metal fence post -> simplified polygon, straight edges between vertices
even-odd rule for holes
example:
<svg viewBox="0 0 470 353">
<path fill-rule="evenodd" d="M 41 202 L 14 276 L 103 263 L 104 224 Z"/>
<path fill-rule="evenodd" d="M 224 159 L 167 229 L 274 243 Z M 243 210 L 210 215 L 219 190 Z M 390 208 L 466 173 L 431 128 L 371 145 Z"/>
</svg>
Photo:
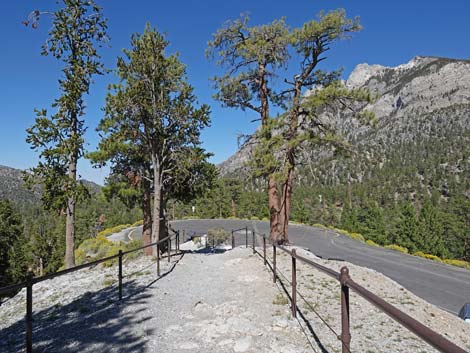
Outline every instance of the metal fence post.
<svg viewBox="0 0 470 353">
<path fill-rule="evenodd" d="M 167 253 L 168 263 L 170 263 L 171 259 L 170 260 L 171 250 L 171 238 L 168 238 L 167 243 Z"/>
<path fill-rule="evenodd" d="M 33 297 L 32 293 L 33 285 L 33 276 L 30 271 L 27 276 L 26 297 L 26 353 L 32 353 L 33 350 L 32 347 L 33 313 L 32 305 Z"/>
<path fill-rule="evenodd" d="M 248 227 L 246 227 L 245 230 L 245 240 L 246 248 L 248 248 Z"/>
<path fill-rule="evenodd" d="M 339 279 L 341 283 L 341 329 L 342 353 L 350 353 L 350 343 L 351 339 L 350 330 L 350 319 L 349 296 L 349 288 L 346 284 L 346 282 L 349 278 L 349 271 L 347 267 L 341 267 Z"/>
<path fill-rule="evenodd" d="M 296 249 L 292 249 L 292 284 L 291 305 L 292 315 L 295 319 L 297 316 L 297 289 L 296 262 Z"/>
<path fill-rule="evenodd" d="M 266 239 L 264 234 L 263 236 L 263 255 L 264 263 L 265 267 L 267 263 L 266 256 Z"/>
<path fill-rule="evenodd" d="M 276 277 L 277 279 L 276 272 L 276 246 L 277 245 L 273 244 L 273 282 L 276 283 Z"/>
<path fill-rule="evenodd" d="M 118 274 L 119 292 L 119 300 L 122 300 L 122 255 L 123 257 L 122 253 L 123 253 L 121 249 L 119 251 L 118 270 Z"/>
<path fill-rule="evenodd" d="M 156 248 L 157 256 L 157 274 L 160 278 L 160 245 L 161 244 L 157 243 L 157 250 Z"/>
<path fill-rule="evenodd" d="M 234 232 L 232 229 L 231 234 L 232 249 L 236 248 L 235 247 L 235 243 Z"/>
<path fill-rule="evenodd" d="M 255 232 L 256 231 L 252 230 L 252 240 L 253 254 L 255 254 L 255 244 L 256 246 L 255 241 Z"/>
<path fill-rule="evenodd" d="M 175 254 L 179 253 L 178 252 L 178 237 L 179 231 L 176 231 L 175 236 Z"/>
</svg>

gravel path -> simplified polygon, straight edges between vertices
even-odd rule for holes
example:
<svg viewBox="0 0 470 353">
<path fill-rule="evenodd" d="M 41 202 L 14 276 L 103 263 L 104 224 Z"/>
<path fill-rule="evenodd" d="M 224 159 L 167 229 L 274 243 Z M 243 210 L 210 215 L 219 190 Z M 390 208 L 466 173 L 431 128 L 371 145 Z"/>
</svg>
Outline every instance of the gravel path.
<svg viewBox="0 0 470 353">
<path fill-rule="evenodd" d="M 298 263 L 298 298 L 301 314 L 308 322 L 292 319 L 287 298 L 279 282 L 272 284 L 272 274 L 252 250 L 239 247 L 225 253 L 189 252 L 183 255 L 172 256 L 170 264 L 165 257 L 161 263 L 163 277 L 157 278 L 155 261 L 147 256 L 125 261 L 124 298 L 122 302 L 117 301 L 116 266 L 91 268 L 34 285 L 34 352 L 121 352 L 216 353 L 249 352 L 300 353 L 309 352 L 336 353 L 341 351 L 341 344 L 327 326 L 340 333 L 340 290 L 337 282 L 309 266 Z M 297 248 L 298 253 L 337 271 L 343 265 L 349 266 L 350 273 L 354 280 L 470 352 L 469 325 L 456 317 L 422 300 L 392 280 L 373 270 L 340 261 L 324 260 L 301 248 Z M 436 352 L 432 348 L 351 291 L 351 352 L 376 353 L 380 352 L 427 353 Z M 0 352 L 24 352 L 24 290 L 0 307 Z M 280 251 L 277 260 L 279 270 L 288 277 L 284 281 L 286 290 L 290 292 L 291 258 Z M 182 249 L 191 250 L 190 242 L 182 245 Z M 273 257 L 269 247 L 267 256 Z"/>
<path fill-rule="evenodd" d="M 124 286 L 124 300 L 120 304 L 116 299 L 117 290 L 115 285 L 108 286 L 115 276 L 116 268 L 95 268 L 35 285 L 34 330 L 35 352 L 204 352 L 274 352 L 285 353 L 308 352 L 308 342 L 299 327 L 297 321 L 291 320 L 289 307 L 257 256 L 252 255 L 251 250 L 239 248 L 222 254 L 203 253 L 188 253 L 183 256 L 173 256 L 171 265 L 162 261 L 163 270 L 171 271 L 156 281 L 155 267 L 150 259 L 140 258 L 126 265 L 126 274 L 142 270 L 126 278 Z M 17 352 L 23 350 L 24 334 L 24 293 L 20 292 L 17 296 L 0 307 L 0 352 Z"/>
</svg>

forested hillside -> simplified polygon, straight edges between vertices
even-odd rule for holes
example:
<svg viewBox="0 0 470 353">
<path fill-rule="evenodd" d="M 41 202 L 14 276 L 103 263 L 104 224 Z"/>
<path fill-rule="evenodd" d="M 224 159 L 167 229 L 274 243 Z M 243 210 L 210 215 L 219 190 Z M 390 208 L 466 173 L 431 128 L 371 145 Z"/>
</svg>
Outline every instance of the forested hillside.
<svg viewBox="0 0 470 353">
<path fill-rule="evenodd" d="M 28 190 L 23 181 L 23 172 L 17 169 L 1 166 L 0 171 L 0 231 L 2 235 L 0 242 L 0 286 L 9 283 L 16 282 L 24 278 L 28 269 L 32 269 L 36 274 L 43 274 L 56 271 L 63 266 L 63 256 L 65 244 L 65 240 L 63 236 L 65 224 L 65 213 L 44 210 L 40 202 L 41 196 L 41 189 Z M 76 237 L 79 244 L 86 239 L 95 237 L 100 230 L 121 224 L 132 223 L 141 219 L 141 212 L 137 209 L 130 209 L 117 198 L 107 197 L 103 194 L 99 185 L 89 181 L 83 181 L 89 192 L 89 196 L 78 203 L 77 208 Z"/>
<path fill-rule="evenodd" d="M 396 243 L 408 247 L 410 251 L 426 251 L 437 255 L 469 259 L 470 253 L 470 68 L 469 61 L 428 57 L 417 57 L 408 63 L 394 68 L 364 64 L 357 66 L 346 82 L 347 87 L 367 87 L 375 96 L 375 100 L 365 108 L 375 114 L 377 124 L 373 127 L 357 127 L 347 114 L 341 114 L 328 123 L 337 125 L 351 146 L 351 152 L 344 155 L 328 149 L 304 149 L 297 174 L 291 219 L 298 221 L 340 226 L 348 230 L 363 233 L 367 238 L 382 244 Z M 252 179 L 245 163 L 250 157 L 254 141 L 250 141 L 233 156 L 218 167 L 222 176 L 240 180 L 245 194 L 257 195 L 264 183 Z M 258 202 L 259 207 L 244 215 L 263 217 L 267 215 L 263 202 Z M 250 199 L 252 203 L 263 197 L 247 196 L 236 196 L 241 200 Z M 238 204 L 243 209 L 247 208 L 242 204 Z M 227 204 L 227 212 L 232 208 Z"/>
</svg>

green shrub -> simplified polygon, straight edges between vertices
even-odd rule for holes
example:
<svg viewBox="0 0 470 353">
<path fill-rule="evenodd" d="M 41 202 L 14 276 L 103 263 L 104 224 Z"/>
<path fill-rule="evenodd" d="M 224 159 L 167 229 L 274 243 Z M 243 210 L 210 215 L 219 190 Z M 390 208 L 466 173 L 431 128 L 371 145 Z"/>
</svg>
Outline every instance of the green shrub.
<svg viewBox="0 0 470 353">
<path fill-rule="evenodd" d="M 132 225 L 132 227 L 135 227 L 143 225 L 143 220 L 141 220 L 134 222 Z"/>
<path fill-rule="evenodd" d="M 379 247 L 380 245 L 376 243 L 372 240 L 368 239 L 370 240 L 366 240 L 366 244 L 371 245 L 369 246 L 374 246 Z"/>
<path fill-rule="evenodd" d="M 413 253 L 413 256 L 416 256 L 424 258 L 435 261 L 442 262 L 444 261 L 439 257 L 431 254 L 427 254 L 420 251 Z"/>
<path fill-rule="evenodd" d="M 365 242 L 365 239 L 362 234 L 358 233 L 348 233 L 347 235 L 351 238 L 358 241 Z"/>
<path fill-rule="evenodd" d="M 141 247 L 143 244 L 142 240 L 133 240 L 127 244 L 123 243 L 116 243 L 109 240 L 102 234 L 95 238 L 87 239 L 81 243 L 79 247 L 75 251 L 75 256 L 77 265 L 107 257 L 116 255 L 121 250 L 125 251 Z M 143 251 L 137 251 L 126 255 L 126 258 L 131 259 L 138 257 Z M 110 266 L 116 263 L 117 259 L 104 262 L 104 266 Z"/>
<path fill-rule="evenodd" d="M 311 226 L 324 229 L 328 228 L 322 224 L 316 223 Z"/>
<path fill-rule="evenodd" d="M 214 229 L 209 229 L 207 233 L 207 240 L 209 245 L 215 244 L 216 246 L 219 245 L 226 243 L 230 240 L 231 236 L 231 233 L 222 228 L 212 228 Z"/>
<path fill-rule="evenodd" d="M 124 225 L 120 225 L 110 228 L 108 228 L 98 233 L 98 236 L 103 236 L 105 237 L 110 235 L 121 231 L 132 226 L 132 224 L 122 224 Z"/>
<path fill-rule="evenodd" d="M 395 244 L 392 244 L 384 246 L 386 249 L 389 249 L 403 253 L 408 254 L 408 249 L 404 247 Z"/>
<path fill-rule="evenodd" d="M 449 265 L 451 265 L 459 267 L 466 268 L 470 269 L 470 263 L 462 260 L 452 259 L 446 259 L 442 261 Z"/>
</svg>

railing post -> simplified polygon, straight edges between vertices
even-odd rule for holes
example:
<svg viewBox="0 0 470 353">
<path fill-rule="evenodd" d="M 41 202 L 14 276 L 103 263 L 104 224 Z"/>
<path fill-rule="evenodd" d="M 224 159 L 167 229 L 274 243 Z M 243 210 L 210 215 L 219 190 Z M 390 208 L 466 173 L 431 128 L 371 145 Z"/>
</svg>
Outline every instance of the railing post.
<svg viewBox="0 0 470 353">
<path fill-rule="evenodd" d="M 171 252 L 171 238 L 172 237 L 168 238 L 167 243 L 167 253 L 168 263 L 170 263 L 171 259 L 170 260 Z"/>
<path fill-rule="evenodd" d="M 245 230 L 245 240 L 246 248 L 248 248 L 248 227 L 246 227 Z"/>
<path fill-rule="evenodd" d="M 119 252 L 118 269 L 118 277 L 119 295 L 119 300 L 122 300 L 122 259 L 123 259 L 122 255 L 122 251 L 120 248 Z"/>
<path fill-rule="evenodd" d="M 231 234 L 232 249 L 236 248 L 235 247 L 235 243 L 234 232 L 232 229 Z"/>
<path fill-rule="evenodd" d="M 263 236 L 263 255 L 264 263 L 265 267 L 267 263 L 266 256 L 266 239 L 264 234 Z"/>
<path fill-rule="evenodd" d="M 345 284 L 350 277 L 348 268 L 344 266 L 340 271 L 340 275 L 339 279 L 341 284 L 341 326 L 342 330 L 341 333 L 342 349 L 342 353 L 350 353 L 350 343 L 351 339 L 350 330 L 350 319 L 349 296 L 349 287 Z"/>
<path fill-rule="evenodd" d="M 175 254 L 179 253 L 178 252 L 178 241 L 179 243 L 178 239 L 179 231 L 176 231 L 175 236 Z"/>
<path fill-rule="evenodd" d="M 276 270 L 276 246 L 277 245 L 273 244 L 273 282 L 276 283 L 276 277 L 277 279 Z"/>
<path fill-rule="evenodd" d="M 157 276 L 160 277 L 160 243 L 158 242 L 156 246 L 157 246 L 156 253 L 157 251 Z"/>
<path fill-rule="evenodd" d="M 292 282 L 291 305 L 292 315 L 295 319 L 297 316 L 297 289 L 296 264 L 296 249 L 292 249 Z"/>
<path fill-rule="evenodd" d="M 26 353 L 32 353 L 33 350 L 32 347 L 33 313 L 32 305 L 33 297 L 32 293 L 33 285 L 33 276 L 31 272 L 28 272 L 26 291 Z"/>
<path fill-rule="evenodd" d="M 255 232 L 256 231 L 252 230 L 252 240 L 253 254 L 255 254 Z"/>
</svg>

